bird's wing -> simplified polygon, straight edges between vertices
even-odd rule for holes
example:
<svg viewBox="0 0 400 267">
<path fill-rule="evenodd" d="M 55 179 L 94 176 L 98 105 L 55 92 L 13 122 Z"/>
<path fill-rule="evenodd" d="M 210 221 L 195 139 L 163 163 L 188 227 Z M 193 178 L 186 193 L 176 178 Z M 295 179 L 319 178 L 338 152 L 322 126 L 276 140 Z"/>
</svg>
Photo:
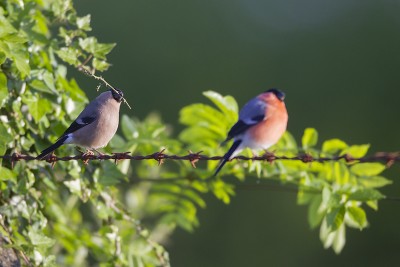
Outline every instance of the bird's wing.
<svg viewBox="0 0 400 267">
<path fill-rule="evenodd" d="M 99 117 L 98 110 L 99 103 L 95 100 L 95 101 L 91 102 L 79 115 L 75 121 L 71 123 L 71 124 L 66 130 L 63 135 L 64 136 L 68 134 L 72 133 L 92 123 Z"/>
<path fill-rule="evenodd" d="M 257 98 L 254 98 L 247 103 L 241 110 L 239 114 L 239 119 L 237 123 L 232 127 L 228 133 L 228 136 L 226 141 L 231 139 L 234 137 L 243 133 L 251 127 L 256 124 L 266 119 L 266 110 L 267 106 L 265 102 Z"/>
</svg>

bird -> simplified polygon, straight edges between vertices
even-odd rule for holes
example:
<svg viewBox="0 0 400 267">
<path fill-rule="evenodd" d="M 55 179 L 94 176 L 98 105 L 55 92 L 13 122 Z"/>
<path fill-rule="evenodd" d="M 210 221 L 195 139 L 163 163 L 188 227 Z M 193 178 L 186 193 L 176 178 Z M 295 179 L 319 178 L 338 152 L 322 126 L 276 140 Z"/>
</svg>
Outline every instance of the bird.
<svg viewBox="0 0 400 267">
<path fill-rule="evenodd" d="M 224 144 L 233 138 L 234 141 L 228 152 L 224 155 L 216 169 L 214 176 L 215 177 L 226 163 L 247 147 L 254 151 L 263 149 L 266 150 L 277 142 L 285 132 L 287 127 L 288 117 L 286 106 L 284 102 L 285 97 L 285 93 L 277 89 L 273 88 L 263 92 L 246 103 L 240 111 L 238 120 L 229 131 L 226 140 L 221 144 Z"/>
<path fill-rule="evenodd" d="M 119 123 L 119 112 L 121 103 L 123 100 L 123 92 L 119 89 L 112 89 L 104 92 L 97 96 L 93 101 L 89 103 L 76 119 L 57 140 L 56 142 L 49 147 L 43 150 L 37 157 L 37 159 L 42 159 L 59 147 L 65 144 L 74 144 L 86 148 L 89 153 L 93 150 L 97 151 L 100 154 L 97 150 L 99 148 L 105 147 L 117 131 Z"/>
</svg>

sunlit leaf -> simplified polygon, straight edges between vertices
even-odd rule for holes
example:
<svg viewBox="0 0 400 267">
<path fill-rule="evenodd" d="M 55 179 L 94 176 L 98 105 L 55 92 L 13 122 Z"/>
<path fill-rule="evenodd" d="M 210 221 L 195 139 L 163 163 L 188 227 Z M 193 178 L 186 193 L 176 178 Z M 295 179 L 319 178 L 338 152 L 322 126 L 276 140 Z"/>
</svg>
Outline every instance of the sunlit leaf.
<svg viewBox="0 0 400 267">
<path fill-rule="evenodd" d="M 365 211 L 362 208 L 354 206 L 355 207 L 348 207 L 347 209 L 347 213 L 352 220 L 358 224 L 359 229 L 363 229 L 367 224 L 367 220 Z"/>
<path fill-rule="evenodd" d="M 347 154 L 350 155 L 355 158 L 359 158 L 365 156 L 370 146 L 369 144 L 366 144 L 362 145 L 353 145 L 343 150 L 340 154 L 343 155 Z"/>
<path fill-rule="evenodd" d="M 358 180 L 360 183 L 361 184 L 367 188 L 379 188 L 393 183 L 394 182 L 382 176 L 373 176 L 371 177 L 362 177 L 358 178 Z"/>
<path fill-rule="evenodd" d="M 329 139 L 331 140 L 326 140 L 322 145 L 322 151 L 323 153 L 334 154 L 341 151 L 349 146 L 343 141 L 339 139 Z"/>
<path fill-rule="evenodd" d="M 364 163 L 360 164 L 357 164 L 353 165 L 350 169 L 353 173 L 359 176 L 375 176 L 379 174 L 386 169 L 385 165 L 384 165 L 380 163 Z"/>
<path fill-rule="evenodd" d="M 385 198 L 385 196 L 381 193 L 378 191 L 374 189 L 360 189 L 350 194 L 349 197 L 350 200 L 365 201 L 377 200 Z"/>
<path fill-rule="evenodd" d="M 318 132 L 313 128 L 306 128 L 303 135 L 302 140 L 302 145 L 303 149 L 307 149 L 313 147 L 317 144 L 318 138 Z"/>
<path fill-rule="evenodd" d="M 339 206 L 341 207 L 334 208 L 329 211 L 326 216 L 326 220 L 328 227 L 329 231 L 335 231 L 343 224 L 345 212 L 346 211 L 344 206 Z"/>
</svg>

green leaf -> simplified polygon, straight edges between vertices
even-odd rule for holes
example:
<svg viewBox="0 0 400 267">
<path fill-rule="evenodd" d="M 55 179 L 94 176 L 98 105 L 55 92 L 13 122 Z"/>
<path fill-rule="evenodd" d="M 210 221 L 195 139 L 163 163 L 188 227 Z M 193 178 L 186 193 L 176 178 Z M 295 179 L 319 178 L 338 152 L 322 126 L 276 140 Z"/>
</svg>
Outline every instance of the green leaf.
<svg viewBox="0 0 400 267">
<path fill-rule="evenodd" d="M 348 147 L 348 145 L 343 141 L 339 139 L 331 139 L 325 141 L 322 146 L 322 151 L 323 153 L 332 154 L 339 152 Z"/>
<path fill-rule="evenodd" d="M 100 60 L 96 58 L 94 58 L 92 62 L 93 67 L 98 71 L 103 71 L 107 70 L 110 66 L 110 64 L 104 60 Z"/>
<path fill-rule="evenodd" d="M 70 47 L 64 47 L 57 51 L 56 50 L 56 54 L 64 61 L 72 65 L 76 66 L 80 63 L 78 59 L 81 53 L 77 49 Z"/>
<path fill-rule="evenodd" d="M 30 73 L 29 59 L 29 55 L 27 51 L 22 48 L 24 47 L 19 47 L 22 45 L 18 44 L 20 45 L 9 46 L 12 51 L 12 57 L 14 60 L 17 68 L 24 76 L 28 76 Z"/>
<path fill-rule="evenodd" d="M 348 207 L 347 209 L 347 213 L 352 220 L 357 224 L 360 230 L 366 227 L 367 225 L 367 220 L 365 211 L 362 208 L 358 207 L 354 206 L 356 207 Z"/>
<path fill-rule="evenodd" d="M 95 58 L 104 59 L 105 59 L 105 56 L 117 45 L 114 43 L 107 44 L 103 43 L 98 43 L 97 39 L 94 37 L 89 37 L 84 39 L 82 38 L 79 39 L 79 46 L 84 50 L 89 53 L 93 54 Z"/>
<path fill-rule="evenodd" d="M 321 222 L 324 217 L 325 213 L 324 211 L 321 211 L 320 206 L 321 208 L 322 196 L 320 195 L 315 195 L 312 199 L 308 209 L 308 222 L 310 226 L 312 229 L 317 227 Z"/>
<path fill-rule="evenodd" d="M 6 99 L 8 96 L 7 78 L 5 74 L 2 72 L 0 72 L 0 108 L 3 107 L 4 104 Z"/>
<path fill-rule="evenodd" d="M 342 185 L 348 184 L 350 179 L 350 174 L 349 170 L 345 164 L 341 162 L 334 162 L 333 167 L 333 177 L 334 177 L 337 184 Z"/>
<path fill-rule="evenodd" d="M 340 228 L 336 231 L 335 230 L 333 240 L 333 244 L 332 246 L 335 253 L 338 254 L 341 252 L 346 242 L 345 233 L 345 224 L 342 224 Z"/>
<path fill-rule="evenodd" d="M 350 169 L 350 171 L 359 176 L 375 176 L 379 174 L 386 169 L 385 165 L 384 165 L 380 163 L 360 163 L 353 165 Z"/>
<path fill-rule="evenodd" d="M 4 181 L 7 180 L 15 182 L 17 182 L 17 174 L 15 173 L 11 170 L 4 167 L 0 166 L 0 181 Z M 4 153 L 0 154 L 3 155 L 3 154 Z"/>
<path fill-rule="evenodd" d="M 88 15 L 87 15 L 83 17 L 78 17 L 76 23 L 79 29 L 85 30 L 86 31 L 90 31 L 92 30 L 90 26 L 91 16 L 89 13 Z"/>
<path fill-rule="evenodd" d="M 376 211 L 378 210 L 378 202 L 377 200 L 373 200 L 371 201 L 367 201 L 366 204 L 371 208 Z"/>
<path fill-rule="evenodd" d="M 358 180 L 360 183 L 361 184 L 367 188 L 379 188 L 393 183 L 392 181 L 385 178 L 386 177 L 378 176 L 373 176 L 371 177 L 362 177 L 358 178 Z"/>
<path fill-rule="evenodd" d="M 233 196 L 235 193 L 233 185 L 229 184 L 226 183 L 220 180 L 217 180 L 212 183 L 212 190 L 214 194 L 218 199 L 222 200 L 225 204 L 229 204 L 230 202 L 230 196 Z"/>
<path fill-rule="evenodd" d="M 41 232 L 37 231 L 35 231 L 32 229 L 31 229 L 28 234 L 29 237 L 32 244 L 41 248 L 48 248 L 54 245 L 55 244 L 55 240 L 48 237 Z"/>
<path fill-rule="evenodd" d="M 100 173 L 98 180 L 99 183 L 105 186 L 111 186 L 120 183 L 124 176 L 115 164 L 112 163 L 108 161 L 103 163 L 103 168 Z"/>
<path fill-rule="evenodd" d="M 72 193 L 76 194 L 80 196 L 81 196 L 82 192 L 82 188 L 80 179 L 76 179 L 74 180 L 64 181 L 64 184 L 68 187 L 71 192 Z"/>
<path fill-rule="evenodd" d="M 28 106 L 29 112 L 31 114 L 37 124 L 40 120 L 46 113 L 51 112 L 51 104 L 47 99 L 43 98 L 39 98 L 39 100 L 36 96 L 32 95 L 30 95 L 23 98 L 23 102 Z"/>
<path fill-rule="evenodd" d="M 306 128 L 303 135 L 302 140 L 302 145 L 303 149 L 307 149 L 313 147 L 317 144 L 318 138 L 318 132 L 313 128 Z"/>
<path fill-rule="evenodd" d="M 373 189 L 360 189 L 354 192 L 349 195 L 349 200 L 353 200 L 360 201 L 364 202 L 372 200 L 379 200 L 385 198 L 385 196 L 377 190 Z"/>
<path fill-rule="evenodd" d="M 5 52 L 1 51 L 0 52 L 0 65 L 2 65 L 5 61 L 7 57 L 6 56 Z"/>
<path fill-rule="evenodd" d="M 216 92 L 212 91 L 207 91 L 203 92 L 203 96 L 204 95 L 214 103 L 224 114 L 229 115 L 236 119 L 238 115 L 237 116 L 238 110 L 238 106 L 236 100 L 231 96 L 223 96 L 220 94 Z"/>
<path fill-rule="evenodd" d="M 343 150 L 340 154 L 340 155 L 344 155 L 346 154 L 350 155 L 355 158 L 360 158 L 366 155 L 370 146 L 369 144 L 365 144 L 363 145 L 353 145 Z"/>
<path fill-rule="evenodd" d="M 48 71 L 45 71 L 43 75 L 43 80 L 48 87 L 49 88 L 54 92 L 56 91 L 55 82 L 53 74 Z"/>
<path fill-rule="evenodd" d="M 8 144 L 12 141 L 13 141 L 13 136 L 9 133 L 8 132 L 7 127 L 6 127 L 2 124 L 0 124 L 0 155 L 4 155 L 5 152 Z"/>
<path fill-rule="evenodd" d="M 139 133 L 138 128 L 135 122 L 126 115 L 125 114 L 122 116 L 121 125 L 122 133 L 126 139 L 131 140 L 139 137 Z"/>
<path fill-rule="evenodd" d="M 329 231 L 336 231 L 342 224 L 344 220 L 345 212 L 346 211 L 344 206 L 339 206 L 341 207 L 334 208 L 329 211 L 326 216 L 326 219 Z"/>
</svg>

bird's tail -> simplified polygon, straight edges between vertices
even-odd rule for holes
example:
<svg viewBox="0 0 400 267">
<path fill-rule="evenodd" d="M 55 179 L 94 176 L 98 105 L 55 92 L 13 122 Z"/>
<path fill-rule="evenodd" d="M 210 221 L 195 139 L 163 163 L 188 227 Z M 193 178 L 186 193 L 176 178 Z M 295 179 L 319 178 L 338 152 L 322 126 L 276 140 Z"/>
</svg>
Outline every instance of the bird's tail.
<svg viewBox="0 0 400 267">
<path fill-rule="evenodd" d="M 214 178 L 215 177 L 226 163 L 228 161 L 229 161 L 232 156 L 239 146 L 241 144 L 242 140 L 236 140 L 232 145 L 229 150 L 223 157 L 223 158 L 220 162 L 214 174 Z"/>
<path fill-rule="evenodd" d="M 65 140 L 69 137 L 66 135 L 57 140 L 56 143 L 55 143 L 49 147 L 43 150 L 36 158 L 37 159 L 42 159 L 50 153 L 59 147 L 64 144 Z"/>
</svg>

